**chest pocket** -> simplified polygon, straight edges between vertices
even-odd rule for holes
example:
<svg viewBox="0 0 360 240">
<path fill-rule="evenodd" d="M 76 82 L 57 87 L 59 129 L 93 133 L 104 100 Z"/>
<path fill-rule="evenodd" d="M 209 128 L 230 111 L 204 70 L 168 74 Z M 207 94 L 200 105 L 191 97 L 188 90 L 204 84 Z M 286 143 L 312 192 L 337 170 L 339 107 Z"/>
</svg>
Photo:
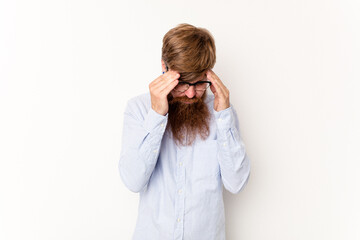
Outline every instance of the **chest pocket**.
<svg viewBox="0 0 360 240">
<path fill-rule="evenodd" d="M 220 171 L 219 162 L 218 164 L 217 155 L 218 150 L 217 147 L 217 141 L 215 140 L 209 140 L 200 143 L 195 147 L 193 152 L 194 156 L 193 161 L 193 177 L 196 179 L 203 179 L 216 178 Z"/>
</svg>

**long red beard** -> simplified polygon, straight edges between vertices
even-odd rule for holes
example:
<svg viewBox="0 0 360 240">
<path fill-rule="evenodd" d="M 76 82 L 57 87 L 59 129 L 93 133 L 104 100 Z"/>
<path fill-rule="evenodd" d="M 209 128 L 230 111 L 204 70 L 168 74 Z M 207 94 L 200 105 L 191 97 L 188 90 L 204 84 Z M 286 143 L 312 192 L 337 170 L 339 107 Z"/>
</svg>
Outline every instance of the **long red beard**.
<svg viewBox="0 0 360 240">
<path fill-rule="evenodd" d="M 210 113 L 208 107 L 204 101 L 206 98 L 206 91 L 201 98 L 196 98 L 190 99 L 185 96 L 181 97 L 173 98 L 171 93 L 167 96 L 169 104 L 167 130 L 172 132 L 173 138 L 177 146 L 178 145 L 187 146 L 192 145 L 198 135 L 204 140 L 209 136 L 210 130 L 209 132 Z M 192 102 L 191 104 L 187 104 L 183 101 Z"/>
</svg>

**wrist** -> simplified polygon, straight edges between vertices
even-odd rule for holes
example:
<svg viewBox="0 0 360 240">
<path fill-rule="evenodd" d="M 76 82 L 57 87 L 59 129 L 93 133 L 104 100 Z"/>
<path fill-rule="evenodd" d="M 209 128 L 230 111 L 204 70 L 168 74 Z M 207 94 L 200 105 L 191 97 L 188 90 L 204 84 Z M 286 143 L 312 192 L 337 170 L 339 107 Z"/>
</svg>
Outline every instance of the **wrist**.
<svg viewBox="0 0 360 240">
<path fill-rule="evenodd" d="M 152 109 L 157 113 L 164 116 L 167 114 L 167 111 L 157 109 L 154 105 L 152 105 Z"/>
<path fill-rule="evenodd" d="M 223 110 L 228 109 L 230 107 L 230 103 L 225 103 L 227 104 L 220 105 L 220 104 L 215 107 L 214 108 L 215 111 L 219 112 Z"/>
</svg>

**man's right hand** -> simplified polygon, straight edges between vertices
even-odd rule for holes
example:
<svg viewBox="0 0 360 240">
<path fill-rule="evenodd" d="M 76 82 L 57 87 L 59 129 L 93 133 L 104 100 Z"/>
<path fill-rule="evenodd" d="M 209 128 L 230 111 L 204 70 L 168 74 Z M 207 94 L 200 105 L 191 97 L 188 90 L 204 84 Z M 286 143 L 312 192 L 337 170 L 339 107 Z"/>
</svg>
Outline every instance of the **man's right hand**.
<svg viewBox="0 0 360 240">
<path fill-rule="evenodd" d="M 170 70 L 165 73 L 161 75 L 149 84 L 149 88 L 151 97 L 151 106 L 154 111 L 164 116 L 168 113 L 168 103 L 167 96 L 171 91 L 178 83 L 178 79 L 181 75 L 177 72 L 172 70 Z"/>
</svg>

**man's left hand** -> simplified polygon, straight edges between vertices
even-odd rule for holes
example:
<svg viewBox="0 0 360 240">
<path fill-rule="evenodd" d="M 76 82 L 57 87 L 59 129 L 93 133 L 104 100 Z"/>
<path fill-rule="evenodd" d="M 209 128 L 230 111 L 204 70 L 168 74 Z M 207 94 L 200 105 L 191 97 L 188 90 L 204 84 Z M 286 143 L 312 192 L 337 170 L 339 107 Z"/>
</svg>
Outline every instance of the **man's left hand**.
<svg viewBox="0 0 360 240">
<path fill-rule="evenodd" d="M 207 79 L 212 83 L 210 87 L 210 88 L 213 93 L 215 98 L 214 101 L 214 110 L 218 112 L 227 108 L 230 107 L 229 92 L 229 91 L 222 82 L 216 74 L 210 69 L 206 72 Z"/>
</svg>

